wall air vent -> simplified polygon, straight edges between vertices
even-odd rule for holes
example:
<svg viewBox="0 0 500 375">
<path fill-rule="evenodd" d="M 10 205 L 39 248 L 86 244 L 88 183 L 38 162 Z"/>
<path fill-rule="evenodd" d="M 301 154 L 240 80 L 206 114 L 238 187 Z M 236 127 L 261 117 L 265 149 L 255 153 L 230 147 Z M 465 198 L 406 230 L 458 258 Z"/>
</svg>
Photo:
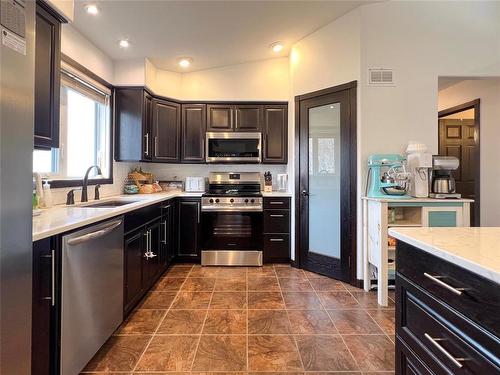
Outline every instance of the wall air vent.
<svg viewBox="0 0 500 375">
<path fill-rule="evenodd" d="M 368 84 L 372 86 L 395 86 L 394 80 L 393 69 L 372 68 L 374 69 L 368 69 Z"/>
</svg>

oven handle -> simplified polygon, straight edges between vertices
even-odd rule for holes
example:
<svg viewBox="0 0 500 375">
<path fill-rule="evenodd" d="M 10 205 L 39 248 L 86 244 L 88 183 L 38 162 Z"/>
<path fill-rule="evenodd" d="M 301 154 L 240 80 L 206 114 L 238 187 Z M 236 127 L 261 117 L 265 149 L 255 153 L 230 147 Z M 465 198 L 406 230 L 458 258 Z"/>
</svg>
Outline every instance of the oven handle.
<svg viewBox="0 0 500 375">
<path fill-rule="evenodd" d="M 241 208 L 243 207 L 235 208 L 223 208 L 217 207 L 213 208 L 209 207 L 203 207 L 202 205 L 201 211 L 204 212 L 263 212 L 263 208 L 261 207 Z"/>
</svg>

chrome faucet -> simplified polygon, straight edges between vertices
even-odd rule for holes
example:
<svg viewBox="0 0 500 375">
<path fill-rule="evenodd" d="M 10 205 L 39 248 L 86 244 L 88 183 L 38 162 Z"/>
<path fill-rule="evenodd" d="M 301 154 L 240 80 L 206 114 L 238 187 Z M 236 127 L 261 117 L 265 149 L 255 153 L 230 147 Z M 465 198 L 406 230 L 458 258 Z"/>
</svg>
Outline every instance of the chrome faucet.
<svg viewBox="0 0 500 375">
<path fill-rule="evenodd" d="M 96 168 L 99 176 L 100 175 L 102 174 L 100 167 L 96 165 L 92 165 L 94 166 L 89 167 L 86 172 L 83 180 L 81 198 L 81 202 L 88 202 L 87 188 L 88 184 L 88 176 L 90 172 L 93 168 Z"/>
</svg>

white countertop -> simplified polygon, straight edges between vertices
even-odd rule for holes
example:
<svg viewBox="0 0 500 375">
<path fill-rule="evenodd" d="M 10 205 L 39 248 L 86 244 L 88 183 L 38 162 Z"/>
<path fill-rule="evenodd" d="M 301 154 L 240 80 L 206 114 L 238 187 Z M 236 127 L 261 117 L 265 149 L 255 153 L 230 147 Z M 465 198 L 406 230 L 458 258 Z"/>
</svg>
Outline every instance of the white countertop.
<svg viewBox="0 0 500 375">
<path fill-rule="evenodd" d="M 500 284 L 500 227 L 476 227 L 440 228 L 393 228 L 389 229 L 389 234 L 398 239 L 423 250 L 431 254 L 446 260 L 495 282 Z"/>
<path fill-rule="evenodd" d="M 364 197 L 361 199 L 366 200 L 375 201 L 379 202 L 400 203 L 410 202 L 415 203 L 470 203 L 475 202 L 471 199 L 461 198 L 435 199 L 437 198 L 417 198 L 413 197 L 407 198 L 382 198 Z"/>
<path fill-rule="evenodd" d="M 112 208 L 86 208 L 79 204 L 72 206 L 61 205 L 48 209 L 42 209 L 40 215 L 33 217 L 32 241 L 35 241 L 58 234 L 63 233 L 90 224 L 113 217 L 172 198 L 179 197 L 201 197 L 202 193 L 188 193 L 178 190 L 149 194 L 123 195 L 112 197 L 108 197 L 97 202 L 103 202 L 116 199 L 135 201 L 134 203 Z M 89 202 L 82 205 L 88 204 L 94 202 Z"/>
<path fill-rule="evenodd" d="M 273 191 L 271 192 L 262 192 L 263 197 L 291 197 L 293 193 L 289 192 L 285 192 Z"/>
</svg>

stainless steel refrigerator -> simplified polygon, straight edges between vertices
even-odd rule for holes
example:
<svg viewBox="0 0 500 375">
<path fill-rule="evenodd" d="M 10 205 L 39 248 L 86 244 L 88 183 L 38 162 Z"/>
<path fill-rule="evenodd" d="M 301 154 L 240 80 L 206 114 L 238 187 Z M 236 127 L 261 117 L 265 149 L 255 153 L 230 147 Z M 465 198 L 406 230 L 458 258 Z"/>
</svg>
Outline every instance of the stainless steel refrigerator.
<svg viewBox="0 0 500 375">
<path fill-rule="evenodd" d="M 0 373 L 22 375 L 30 373 L 31 359 L 31 301 L 32 279 L 32 170 L 33 148 L 34 99 L 35 2 L 31 0 L 0 0 L 1 43 L 0 48 Z"/>
</svg>

